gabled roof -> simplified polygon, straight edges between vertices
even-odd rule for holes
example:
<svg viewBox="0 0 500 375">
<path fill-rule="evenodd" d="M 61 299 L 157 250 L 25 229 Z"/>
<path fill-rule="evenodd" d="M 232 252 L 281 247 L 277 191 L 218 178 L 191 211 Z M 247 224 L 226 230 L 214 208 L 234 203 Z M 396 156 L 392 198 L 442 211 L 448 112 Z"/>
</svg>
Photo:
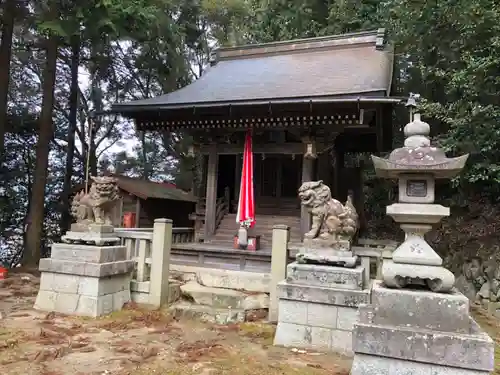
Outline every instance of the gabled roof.
<svg viewBox="0 0 500 375">
<path fill-rule="evenodd" d="M 167 182 L 156 182 L 148 180 L 144 180 L 116 174 L 110 174 L 117 179 L 117 184 L 120 189 L 141 199 L 159 199 L 192 202 L 196 202 L 197 198 L 192 194 L 183 190 L 178 188 L 175 184 Z M 85 188 L 85 184 L 80 184 L 73 188 L 73 191 L 79 191 Z"/>
<path fill-rule="evenodd" d="M 190 193 L 182 190 L 176 187 L 176 185 L 171 183 L 165 182 L 163 183 L 139 179 L 121 175 L 114 175 L 113 177 L 117 178 L 117 184 L 119 188 L 141 199 L 157 199 L 172 200 L 192 202 L 196 202 L 198 200 Z"/>
<path fill-rule="evenodd" d="M 314 38 L 219 49 L 211 66 L 202 77 L 185 87 L 171 93 L 154 98 L 113 105 L 113 110 L 119 112 L 197 107 L 268 103 L 277 101 L 282 102 L 297 100 L 331 99 L 365 97 L 385 97 L 389 95 L 393 69 L 393 49 L 386 45 L 384 29 L 372 31 Z"/>
</svg>

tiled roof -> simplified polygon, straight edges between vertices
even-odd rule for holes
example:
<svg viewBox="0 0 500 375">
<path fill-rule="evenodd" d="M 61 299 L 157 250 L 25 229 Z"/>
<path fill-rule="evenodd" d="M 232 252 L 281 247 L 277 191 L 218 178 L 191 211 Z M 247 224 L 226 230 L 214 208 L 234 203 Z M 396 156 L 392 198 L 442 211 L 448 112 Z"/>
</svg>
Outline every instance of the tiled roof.
<svg viewBox="0 0 500 375">
<path fill-rule="evenodd" d="M 113 109 L 120 112 L 148 109 L 152 110 L 198 106 L 214 106 L 243 103 L 247 104 L 277 100 L 350 97 L 378 95 L 384 97 L 389 94 L 392 79 L 393 65 L 393 50 L 385 44 L 383 29 L 374 31 L 316 38 L 219 49 L 216 61 L 203 76 L 189 85 L 171 93 L 153 98 L 113 105 Z"/>
</svg>

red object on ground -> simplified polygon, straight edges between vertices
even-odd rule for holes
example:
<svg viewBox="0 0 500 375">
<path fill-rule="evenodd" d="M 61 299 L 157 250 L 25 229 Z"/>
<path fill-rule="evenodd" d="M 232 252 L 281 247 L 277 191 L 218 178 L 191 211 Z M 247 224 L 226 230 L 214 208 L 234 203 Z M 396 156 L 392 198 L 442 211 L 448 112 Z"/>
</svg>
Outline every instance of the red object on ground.
<svg viewBox="0 0 500 375">
<path fill-rule="evenodd" d="M 7 278 L 8 270 L 6 268 L 2 267 L 0 267 L 0 280 L 6 279 Z"/>
<path fill-rule="evenodd" d="M 252 141 L 252 135 L 251 130 L 248 130 L 246 136 L 243 157 L 243 163 L 240 188 L 238 207 L 236 222 L 241 225 L 244 225 L 248 228 L 254 227 L 255 221 L 254 193 L 253 172 L 253 164 Z"/>
<path fill-rule="evenodd" d="M 135 226 L 136 220 L 136 216 L 135 212 L 125 212 L 123 216 L 123 227 L 126 228 L 134 228 Z"/>
<path fill-rule="evenodd" d="M 245 249 L 251 251 L 256 251 L 260 249 L 260 236 L 258 235 L 256 236 L 248 236 L 248 244 Z M 233 248 L 237 250 L 241 249 L 238 242 L 238 236 L 236 235 L 235 234 L 233 244 Z"/>
</svg>

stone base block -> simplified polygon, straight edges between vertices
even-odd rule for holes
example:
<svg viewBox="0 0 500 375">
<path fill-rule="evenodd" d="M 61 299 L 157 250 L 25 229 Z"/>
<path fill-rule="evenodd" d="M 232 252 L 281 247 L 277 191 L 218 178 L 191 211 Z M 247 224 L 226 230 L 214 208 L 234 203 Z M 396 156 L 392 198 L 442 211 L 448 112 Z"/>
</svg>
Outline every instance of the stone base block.
<svg viewBox="0 0 500 375">
<path fill-rule="evenodd" d="M 451 333 L 413 328 L 409 323 L 407 327 L 385 326 L 362 323 L 355 323 L 353 333 L 353 351 L 357 354 L 366 354 L 381 357 L 387 357 L 396 359 L 471 370 L 490 371 L 494 368 L 494 344 L 491 338 L 481 331 L 472 319 L 471 326 L 478 331 L 468 334 Z"/>
<path fill-rule="evenodd" d="M 446 374 L 486 374 L 493 370 L 495 345 L 493 341 L 468 314 L 468 299 L 456 291 L 450 294 L 435 293 L 427 291 L 405 290 L 392 290 L 384 287 L 378 282 L 374 282 L 372 292 L 372 305 L 359 305 L 359 320 L 354 324 L 353 335 L 353 350 L 355 354 L 351 375 L 388 374 L 400 374 L 403 368 L 405 374 L 425 375 Z"/>
<path fill-rule="evenodd" d="M 356 308 L 362 304 L 366 304 L 370 302 L 370 289 L 358 290 L 341 289 L 307 285 L 301 285 L 288 283 L 287 281 L 283 281 L 277 284 L 277 292 L 278 298 L 292 300 L 326 304 L 330 304 Z"/>
<path fill-rule="evenodd" d="M 103 278 L 45 272 L 41 273 L 40 288 L 35 304 L 34 308 L 38 310 L 47 311 L 53 311 L 66 314 L 89 316 L 94 317 L 121 310 L 124 304 L 130 301 L 130 274 L 124 274 L 105 277 Z"/>
<path fill-rule="evenodd" d="M 53 292 L 45 290 L 39 290 L 35 304 L 34 309 L 43 311 L 52 312 L 52 311 L 64 314 L 95 317 L 106 315 L 112 312 L 121 310 L 124 304 L 130 301 L 130 290 L 126 290 L 110 294 L 99 296 L 90 296 Z"/>
<path fill-rule="evenodd" d="M 279 307 L 277 331 L 274 340 L 274 345 L 326 351 L 332 351 L 347 355 L 352 354 L 352 328 L 358 318 L 357 307 L 359 303 L 370 299 L 369 290 L 360 291 L 354 290 L 346 290 L 307 285 L 297 285 L 282 281 L 278 286 Z"/>
<path fill-rule="evenodd" d="M 102 246 L 107 244 L 112 245 L 120 243 L 120 238 L 115 235 L 114 232 L 99 232 L 89 231 L 83 232 L 73 231 L 69 231 L 60 238 L 65 243 L 93 244 L 98 246 Z"/>
<path fill-rule="evenodd" d="M 287 266 L 287 277 L 286 281 L 291 284 L 295 284 L 342 289 L 357 290 L 362 290 L 364 286 L 364 280 L 363 276 L 364 272 L 364 267 L 360 266 L 353 268 L 348 268 L 322 265 L 304 264 L 293 262 Z"/>
<path fill-rule="evenodd" d="M 304 247 L 299 250 L 296 256 L 297 263 L 325 264 L 351 268 L 356 266 L 358 257 L 354 255 L 350 249 L 350 243 L 349 247 L 342 249 L 327 247 Z"/>
<path fill-rule="evenodd" d="M 90 262 L 66 260 L 47 258 L 42 258 L 39 263 L 39 270 L 42 272 L 48 272 L 64 274 L 85 276 L 94 277 L 104 277 L 127 273 L 131 272 L 134 268 L 135 262 L 131 260 L 120 261 L 104 263 L 94 263 Z"/>
<path fill-rule="evenodd" d="M 356 354 L 354 358 L 351 370 L 350 375 L 433 375 L 485 375 L 490 373 L 489 371 L 462 369 L 453 367 L 436 365 L 403 360 L 392 358 L 361 354 Z"/>
<path fill-rule="evenodd" d="M 454 289 L 451 294 L 435 293 L 423 290 L 393 289 L 384 287 L 380 281 L 374 281 L 372 289 L 372 300 L 373 316 L 372 323 L 382 325 L 406 326 L 410 321 L 412 326 L 417 328 L 435 330 L 444 332 L 469 333 L 471 328 L 469 313 L 469 299 Z"/>
<path fill-rule="evenodd" d="M 97 263 L 107 263 L 127 260 L 127 251 L 125 246 L 97 246 L 83 245 L 59 243 L 54 243 L 51 247 L 51 259 L 65 260 L 70 261 Z"/>
</svg>

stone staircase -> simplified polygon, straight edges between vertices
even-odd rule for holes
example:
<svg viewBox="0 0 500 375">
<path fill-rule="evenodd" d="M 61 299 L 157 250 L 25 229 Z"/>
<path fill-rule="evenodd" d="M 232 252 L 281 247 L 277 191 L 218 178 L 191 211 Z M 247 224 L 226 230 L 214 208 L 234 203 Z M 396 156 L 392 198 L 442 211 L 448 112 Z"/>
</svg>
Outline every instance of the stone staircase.
<svg viewBox="0 0 500 375">
<path fill-rule="evenodd" d="M 252 228 L 250 234 L 261 235 L 261 248 L 271 248 L 272 236 L 272 229 L 274 225 L 283 224 L 290 227 L 290 242 L 301 242 L 300 218 L 299 216 L 277 215 L 256 215 L 256 225 Z M 226 214 L 217 229 L 215 236 L 212 238 L 211 243 L 214 244 L 228 246 L 232 246 L 234 236 L 237 232 L 238 228 L 236 221 L 236 214 Z"/>
<path fill-rule="evenodd" d="M 180 273 L 174 276 L 180 283 L 180 298 L 170 307 L 175 317 L 199 320 L 217 324 L 227 324 L 258 320 L 267 317 L 269 305 L 269 296 L 261 285 L 266 280 L 259 280 L 262 282 L 252 282 L 252 278 L 258 277 L 258 274 L 211 269 L 199 270 L 195 274 L 188 273 Z M 229 288 L 228 279 L 231 283 L 234 289 Z M 247 275 L 248 280 L 241 280 Z"/>
</svg>

